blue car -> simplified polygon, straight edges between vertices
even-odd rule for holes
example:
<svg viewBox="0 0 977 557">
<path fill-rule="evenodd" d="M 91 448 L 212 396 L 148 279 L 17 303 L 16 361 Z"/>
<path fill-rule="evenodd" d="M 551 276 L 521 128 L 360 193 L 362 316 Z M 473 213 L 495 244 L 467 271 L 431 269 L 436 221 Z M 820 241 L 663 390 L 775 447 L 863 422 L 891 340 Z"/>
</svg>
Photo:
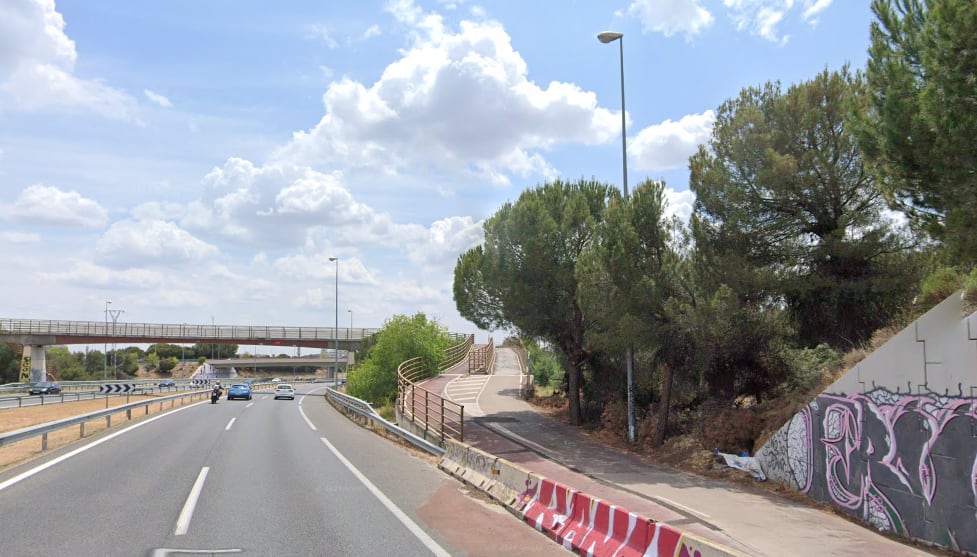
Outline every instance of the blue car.
<svg viewBox="0 0 977 557">
<path fill-rule="evenodd" d="M 252 400 L 252 391 L 250 385 L 246 384 L 232 384 L 227 392 L 227 400 L 239 399 Z"/>
</svg>

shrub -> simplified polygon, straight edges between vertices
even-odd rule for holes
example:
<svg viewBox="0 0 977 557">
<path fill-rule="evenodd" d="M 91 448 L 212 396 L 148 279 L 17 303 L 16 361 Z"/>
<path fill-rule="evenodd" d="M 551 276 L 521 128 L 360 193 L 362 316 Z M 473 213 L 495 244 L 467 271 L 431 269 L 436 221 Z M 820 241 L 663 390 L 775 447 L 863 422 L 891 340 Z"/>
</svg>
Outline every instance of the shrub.
<svg viewBox="0 0 977 557">
<path fill-rule="evenodd" d="M 737 454 L 743 451 L 753 453 L 755 443 L 762 433 L 763 427 L 763 422 L 753 409 L 739 408 L 734 407 L 724 409 L 715 414 L 713 418 L 704 420 L 698 436 L 703 446 L 710 449 L 717 448 L 722 452 Z"/>
<path fill-rule="evenodd" d="M 915 302 L 924 308 L 930 308 L 941 302 L 958 290 L 964 285 L 964 279 L 955 269 L 944 267 L 935 271 L 926 277 L 923 281 L 920 288 L 920 293 Z"/>
</svg>

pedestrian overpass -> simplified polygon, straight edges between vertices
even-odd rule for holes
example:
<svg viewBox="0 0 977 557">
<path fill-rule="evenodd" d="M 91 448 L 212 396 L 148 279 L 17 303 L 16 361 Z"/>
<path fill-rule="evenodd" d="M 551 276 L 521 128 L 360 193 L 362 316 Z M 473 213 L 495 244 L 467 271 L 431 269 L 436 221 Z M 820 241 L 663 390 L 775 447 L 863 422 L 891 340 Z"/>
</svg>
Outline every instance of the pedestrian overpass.
<svg viewBox="0 0 977 557">
<path fill-rule="evenodd" d="M 154 344 L 159 343 L 182 344 L 224 344 L 305 347 L 353 352 L 360 348 L 364 340 L 375 334 L 380 329 L 362 328 L 214 325 L 134 323 L 118 322 L 42 320 L 0 318 L 0 342 L 23 345 L 21 381 L 44 381 L 46 370 L 45 346 L 52 345 L 91 344 Z"/>
</svg>

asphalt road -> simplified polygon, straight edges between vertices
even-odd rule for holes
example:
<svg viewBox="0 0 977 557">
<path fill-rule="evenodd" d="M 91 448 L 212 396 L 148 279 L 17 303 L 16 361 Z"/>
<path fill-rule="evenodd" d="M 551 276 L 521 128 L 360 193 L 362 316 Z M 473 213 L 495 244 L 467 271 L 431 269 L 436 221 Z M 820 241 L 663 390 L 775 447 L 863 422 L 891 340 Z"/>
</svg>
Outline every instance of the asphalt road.
<svg viewBox="0 0 977 557">
<path fill-rule="evenodd" d="M 300 396 L 309 392 L 323 393 L 324 386 L 300 384 L 296 401 L 274 400 L 270 394 L 257 392 L 253 401 L 203 402 L 139 422 L 133 427 L 107 433 L 53 454 L 48 459 L 0 473 L 0 551 L 4 555 L 86 556 L 241 555 L 285 556 L 336 555 L 550 555 L 565 554 L 562 549 L 499 507 L 467 494 L 464 486 L 438 470 L 432 459 L 413 453 L 350 422 L 318 396 Z"/>
</svg>

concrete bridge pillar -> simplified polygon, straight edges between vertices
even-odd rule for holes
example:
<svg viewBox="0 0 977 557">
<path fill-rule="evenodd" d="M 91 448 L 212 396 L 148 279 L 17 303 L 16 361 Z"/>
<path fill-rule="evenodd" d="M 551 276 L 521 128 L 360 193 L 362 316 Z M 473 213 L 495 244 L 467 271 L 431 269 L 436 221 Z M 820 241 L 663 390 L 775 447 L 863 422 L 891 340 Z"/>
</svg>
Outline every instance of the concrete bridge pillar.
<svg viewBox="0 0 977 557">
<path fill-rule="evenodd" d="M 36 382 L 47 380 L 46 367 L 46 347 L 43 345 L 29 345 L 30 363 L 30 382 Z"/>
</svg>

